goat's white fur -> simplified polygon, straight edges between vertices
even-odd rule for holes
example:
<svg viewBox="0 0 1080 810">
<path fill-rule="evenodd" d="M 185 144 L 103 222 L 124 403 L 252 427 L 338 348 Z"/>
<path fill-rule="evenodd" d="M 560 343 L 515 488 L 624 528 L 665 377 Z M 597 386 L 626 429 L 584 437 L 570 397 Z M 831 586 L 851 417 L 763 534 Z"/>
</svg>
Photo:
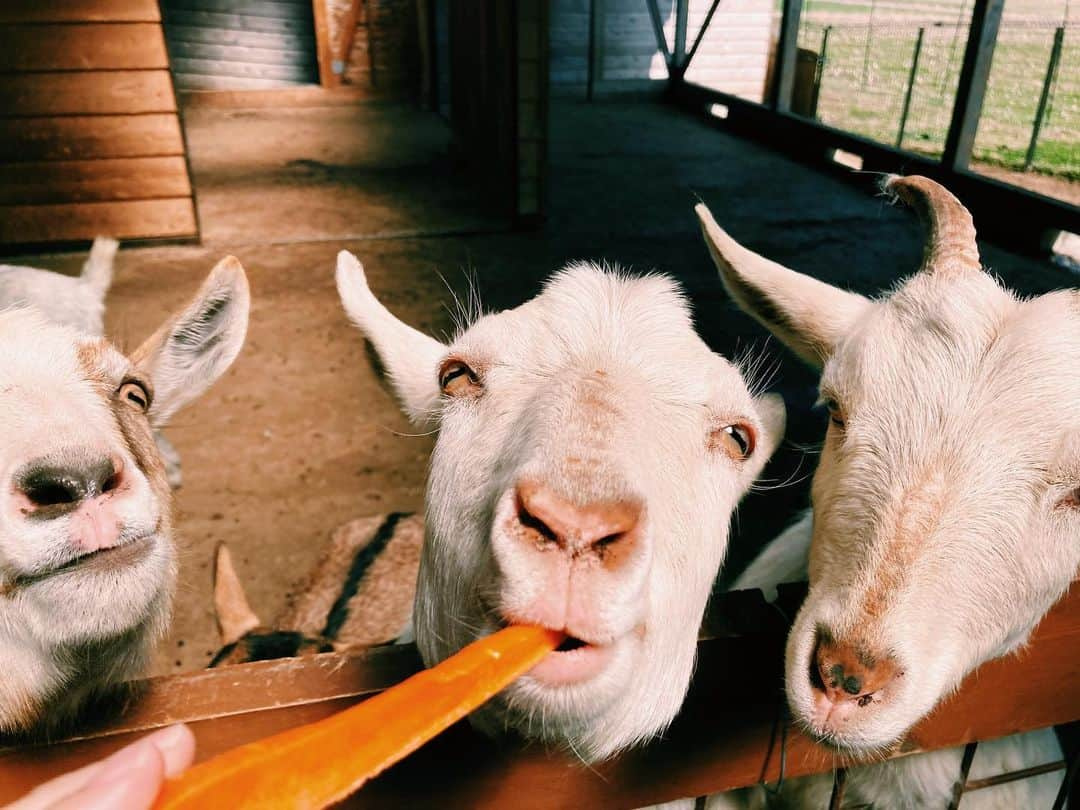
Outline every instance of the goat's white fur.
<svg viewBox="0 0 1080 810">
<path fill-rule="evenodd" d="M 96 337 L 104 334 L 105 297 L 112 280 L 114 259 L 118 248 L 117 240 L 99 236 L 94 241 L 80 276 L 73 277 L 37 268 L 11 265 L 0 265 L 0 308 L 26 306 L 37 308 L 53 322 Z"/>
<path fill-rule="evenodd" d="M 592 579 L 591 620 L 616 650 L 607 668 L 591 680 L 555 688 L 525 676 L 473 719 L 485 730 L 513 727 L 523 734 L 564 745 L 586 759 L 601 758 L 659 733 L 676 715 L 691 677 L 699 623 L 726 546 L 730 515 L 782 436 L 783 409 L 777 398 L 752 396 L 735 367 L 709 350 L 693 330 L 687 304 L 673 281 L 661 276 L 631 278 L 582 263 L 556 274 L 539 296 L 515 309 L 482 316 L 447 347 L 396 320 L 371 294 L 359 261 L 344 251 L 338 259 L 337 283 L 347 312 L 374 345 L 407 414 L 419 423 L 439 425 L 426 500 L 427 530 L 414 616 L 417 641 L 429 665 L 495 628 L 496 615 L 528 601 L 540 581 L 505 536 L 499 517 L 517 480 L 542 479 L 581 502 L 620 498 L 632 492 L 645 502 L 648 532 L 630 577 Z M 449 356 L 464 359 L 483 375 L 484 393 L 464 402 L 441 396 L 436 374 L 441 361 Z M 757 452 L 740 463 L 709 444 L 710 431 L 735 420 L 752 425 L 758 434 Z"/>
<path fill-rule="evenodd" d="M 704 205 L 696 210 L 725 285 L 740 304 L 806 360 L 822 368 L 822 397 L 839 402 L 847 426 L 829 428 L 813 487 L 814 514 L 809 556 L 810 592 L 790 634 L 786 658 L 788 699 L 797 720 L 814 728 L 814 696 L 809 674 L 818 626 L 840 635 L 856 629 L 873 647 L 898 659 L 903 674 L 839 730 L 826 733 L 836 746 L 867 753 L 897 740 L 981 663 L 1017 649 L 1075 576 L 1080 560 L 1080 373 L 1073 359 L 1080 353 L 1080 295 L 1074 289 L 1021 301 L 979 269 L 969 217 L 950 194 L 926 179 L 889 179 L 888 188 L 928 200 L 934 235 L 924 269 L 877 302 L 835 289 L 769 261 L 739 246 L 715 224 Z M 882 764 L 856 773 L 860 792 L 887 807 L 908 807 L 903 796 L 952 783 L 944 775 L 956 751 Z M 1053 759 L 1058 746 L 1051 732 L 1037 732 L 986 746 L 994 770 L 1027 766 Z M 1042 806 L 1027 802 L 994 804 L 990 794 L 1011 795 L 1007 788 L 965 797 L 965 806 Z M 1060 775 L 1027 782 L 1015 791 L 1034 790 L 1043 803 Z M 761 566 L 755 566 L 739 585 L 763 581 Z M 770 548 L 763 559 L 773 566 L 785 552 Z"/>
<path fill-rule="evenodd" d="M 250 292 L 240 263 L 230 256 L 216 267 L 189 305 L 171 318 L 128 359 L 106 341 L 51 322 L 30 308 L 0 310 L 0 429 L 5 437 L 0 452 L 0 715 L 0 733 L 33 731 L 69 721 L 86 699 L 138 674 L 167 623 L 175 580 L 175 557 L 171 527 L 171 498 L 151 432 L 179 408 L 199 395 L 227 369 L 242 347 L 247 325 Z M 119 546 L 148 538 L 151 549 L 133 564 L 101 571 L 79 567 L 60 569 L 84 553 L 74 544 L 76 522 L 85 505 L 60 517 L 36 518 L 19 498 L 14 481 L 20 470 L 39 462 L 62 466 L 78 459 L 113 457 L 123 466 L 123 483 L 107 495 L 110 520 L 115 520 Z M 143 377 L 154 392 L 148 415 L 137 410 L 118 393 L 131 375 Z"/>
</svg>

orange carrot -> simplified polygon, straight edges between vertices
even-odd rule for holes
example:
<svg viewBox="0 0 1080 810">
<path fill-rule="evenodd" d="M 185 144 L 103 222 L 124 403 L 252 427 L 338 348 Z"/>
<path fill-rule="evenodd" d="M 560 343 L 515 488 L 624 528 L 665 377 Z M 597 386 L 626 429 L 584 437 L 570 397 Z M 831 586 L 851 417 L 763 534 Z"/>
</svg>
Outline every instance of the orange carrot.
<svg viewBox="0 0 1080 810">
<path fill-rule="evenodd" d="M 400 760 L 495 695 L 522 674 L 532 668 L 562 641 L 562 635 L 551 630 L 514 625 L 473 643 L 435 667 L 416 674 L 396 686 L 334 716 L 239 747 L 197 765 L 164 786 L 154 810 L 190 810 L 210 807 L 279 809 L 322 808 L 346 798 L 366 781 Z"/>
</svg>

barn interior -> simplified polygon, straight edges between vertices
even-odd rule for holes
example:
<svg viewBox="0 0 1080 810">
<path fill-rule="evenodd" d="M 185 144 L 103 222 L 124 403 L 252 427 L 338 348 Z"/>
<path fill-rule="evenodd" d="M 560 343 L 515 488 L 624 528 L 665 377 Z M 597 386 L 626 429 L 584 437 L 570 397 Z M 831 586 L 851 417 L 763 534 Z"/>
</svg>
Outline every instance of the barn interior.
<svg viewBox="0 0 1080 810">
<path fill-rule="evenodd" d="M 131 348 L 192 291 L 221 255 L 236 254 L 252 279 L 253 312 L 247 345 L 229 375 L 166 430 L 183 459 L 184 484 L 177 494 L 182 578 L 173 629 L 155 664 L 158 673 L 205 668 L 220 645 L 211 596 L 214 549 L 227 543 L 256 614 L 269 622 L 289 603 L 336 528 L 358 517 L 421 510 L 432 435 L 416 435 L 369 362 L 361 337 L 342 314 L 333 279 L 336 253 L 348 249 L 362 260 L 373 288 L 399 317 L 435 335 L 451 334 L 456 303 L 474 284 L 486 310 L 516 306 L 536 293 L 547 276 L 573 259 L 674 275 L 687 290 L 700 333 L 715 351 L 757 367 L 770 388 L 784 394 L 790 413 L 788 441 L 764 474 L 763 490 L 742 505 L 724 577 L 730 577 L 804 506 L 824 416 L 814 409 L 815 377 L 729 302 L 703 244 L 691 208 L 701 199 L 739 240 L 771 258 L 859 292 L 874 294 L 914 271 L 920 260 L 924 234 L 916 220 L 876 193 L 876 172 L 927 170 L 953 186 L 975 212 L 984 264 L 1024 295 L 1076 284 L 1075 263 L 1051 251 L 1080 231 L 1075 142 L 1062 170 L 1040 164 L 1030 173 L 991 161 L 960 167 L 954 142 L 926 148 L 844 128 L 828 105 L 819 37 L 830 24 L 835 48 L 844 22 L 825 19 L 827 2 L 682 3 L 615 0 L 498 3 L 386 0 L 191 0 L 88 2 L 7 4 L 0 12 L 0 41 L 66 35 L 70 48 L 0 48 L 0 108 L 0 236 L 9 262 L 77 274 L 90 238 L 101 232 L 124 239 L 106 312 L 109 336 Z M 997 80 L 967 32 L 994 22 L 958 2 L 946 5 L 959 33 L 949 106 L 970 131 L 972 76 Z M 1053 26 L 1041 72 L 1064 77 L 1077 51 L 1055 45 Z M 1077 129 L 1075 98 L 1067 87 L 1044 131 Z M 963 161 L 979 146 L 972 130 Z M 857 158 L 861 173 L 835 161 Z"/>
</svg>

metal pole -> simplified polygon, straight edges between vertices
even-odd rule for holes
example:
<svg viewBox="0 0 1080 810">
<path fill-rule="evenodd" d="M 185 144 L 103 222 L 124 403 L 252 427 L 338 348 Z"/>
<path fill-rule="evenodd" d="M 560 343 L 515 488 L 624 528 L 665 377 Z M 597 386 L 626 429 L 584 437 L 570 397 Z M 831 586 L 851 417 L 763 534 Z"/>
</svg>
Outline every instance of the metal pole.
<svg viewBox="0 0 1080 810">
<path fill-rule="evenodd" d="M 918 31 L 913 53 L 911 68 L 909 74 L 907 89 L 905 95 L 897 136 L 895 144 L 898 149 L 902 147 L 905 130 L 910 110 L 914 87 L 917 75 L 925 29 L 921 26 Z"/>
<path fill-rule="evenodd" d="M 667 44 L 666 35 L 663 29 L 663 24 L 657 4 L 657 0 L 646 0 L 646 4 L 648 8 L 653 27 L 658 49 L 663 55 L 665 62 L 669 69 L 669 74 L 672 64 L 672 56 Z"/>
<path fill-rule="evenodd" d="M 1038 140 L 1044 119 L 1052 87 L 1060 60 L 1065 29 L 1062 25 L 1056 29 L 1047 70 L 1042 89 L 1036 113 L 1028 149 L 1026 154 L 1023 171 L 1030 171 L 1035 158 Z"/>
<path fill-rule="evenodd" d="M 704 36 L 710 25 L 715 12 L 721 0 L 713 0 L 713 1 L 694 42 L 689 52 L 686 57 L 683 67 L 685 72 L 701 44 Z"/>
<path fill-rule="evenodd" d="M 826 25 L 823 30 L 822 40 L 817 61 L 815 77 L 810 109 L 810 117 L 817 118 L 817 111 L 820 94 L 820 90 L 826 65 L 828 43 L 832 25 Z"/>
<path fill-rule="evenodd" d="M 866 41 L 865 40 L 863 67 L 861 86 L 866 87 L 869 77 L 869 65 L 870 53 L 872 42 L 874 23 L 874 15 L 876 7 L 876 0 L 871 0 L 871 4 L 868 19 Z"/>
<path fill-rule="evenodd" d="M 959 171 L 966 169 L 969 163 L 981 112 L 1005 0 L 975 0 L 969 34 L 962 63 L 950 126 L 940 163 L 948 170 Z"/>
<path fill-rule="evenodd" d="M 685 71 L 687 30 L 688 6 L 690 0 L 675 0 L 675 28 L 672 55 L 672 64 L 669 73 L 680 78 Z"/>
</svg>

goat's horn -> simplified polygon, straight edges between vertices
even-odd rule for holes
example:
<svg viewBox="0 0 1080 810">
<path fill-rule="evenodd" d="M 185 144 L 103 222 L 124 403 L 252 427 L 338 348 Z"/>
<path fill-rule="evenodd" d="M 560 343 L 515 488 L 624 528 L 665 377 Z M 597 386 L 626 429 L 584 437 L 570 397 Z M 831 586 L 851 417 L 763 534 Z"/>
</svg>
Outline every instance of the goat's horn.
<svg viewBox="0 0 1080 810">
<path fill-rule="evenodd" d="M 889 175 L 884 181 L 883 188 L 885 192 L 899 198 L 914 209 L 929 229 L 921 270 L 943 275 L 957 275 L 971 271 L 979 271 L 981 267 L 973 222 L 970 214 L 954 195 L 938 183 L 926 177 Z"/>
<path fill-rule="evenodd" d="M 261 625 L 259 618 L 250 607 L 243 587 L 233 565 L 230 552 L 225 544 L 221 543 L 217 547 L 215 557 L 214 592 L 215 611 L 220 635 L 223 646 L 234 644 L 247 633 Z"/>
</svg>

